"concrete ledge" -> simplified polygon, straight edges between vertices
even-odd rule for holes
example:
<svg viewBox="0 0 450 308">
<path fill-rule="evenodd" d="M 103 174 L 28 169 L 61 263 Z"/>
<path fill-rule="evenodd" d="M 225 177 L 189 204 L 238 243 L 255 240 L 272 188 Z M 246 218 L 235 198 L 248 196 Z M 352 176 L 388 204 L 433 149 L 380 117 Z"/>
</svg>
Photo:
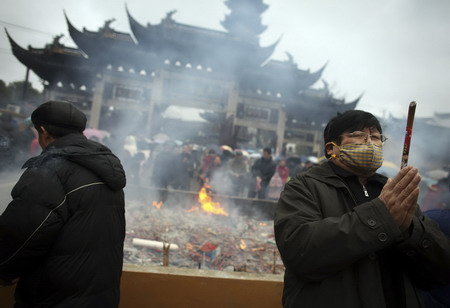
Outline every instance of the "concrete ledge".
<svg viewBox="0 0 450 308">
<path fill-rule="evenodd" d="M 130 265 L 126 265 L 123 272 L 121 289 L 122 297 L 120 307 L 230 307 L 234 308 L 239 307 L 281 307 L 281 299 L 283 284 L 281 275 L 276 275 L 234 272 L 172 268 L 168 267 L 146 267 Z"/>
<path fill-rule="evenodd" d="M 0 286 L 0 308 L 13 308 L 14 306 L 14 292 L 15 288 L 14 286 L 10 287 L 4 287 Z"/>
<path fill-rule="evenodd" d="M 194 307 L 198 308 L 207 307 L 228 307 L 232 308 L 245 307 L 272 308 L 281 307 L 281 300 L 283 284 L 283 275 L 262 274 L 238 272 L 228 272 L 208 270 L 185 269 L 181 268 L 131 265 L 124 265 L 121 283 L 121 308 L 131 308 L 164 307 L 175 308 Z M 14 287 L 0 287 L 0 308 L 13 308 L 13 299 Z"/>
</svg>

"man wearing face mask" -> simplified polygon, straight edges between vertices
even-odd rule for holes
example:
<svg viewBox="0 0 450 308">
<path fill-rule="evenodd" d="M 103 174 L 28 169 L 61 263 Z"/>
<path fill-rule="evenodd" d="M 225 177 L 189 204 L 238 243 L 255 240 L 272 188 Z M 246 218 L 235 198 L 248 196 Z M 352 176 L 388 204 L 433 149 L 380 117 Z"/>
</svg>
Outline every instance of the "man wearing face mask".
<svg viewBox="0 0 450 308">
<path fill-rule="evenodd" d="M 335 116 L 324 129 L 325 154 L 329 161 L 298 175 L 287 184 L 280 197 L 275 215 L 275 234 L 277 245 L 286 269 L 283 299 L 283 307 L 371 307 L 375 308 L 392 307 L 399 308 L 424 307 L 418 289 L 431 289 L 450 282 L 450 243 L 434 222 L 421 213 L 417 204 L 419 193 L 420 176 L 417 169 L 409 166 L 401 169 L 395 178 L 389 179 L 375 172 L 383 163 L 383 145 L 385 141 L 380 123 L 372 114 L 357 109 Z"/>
</svg>

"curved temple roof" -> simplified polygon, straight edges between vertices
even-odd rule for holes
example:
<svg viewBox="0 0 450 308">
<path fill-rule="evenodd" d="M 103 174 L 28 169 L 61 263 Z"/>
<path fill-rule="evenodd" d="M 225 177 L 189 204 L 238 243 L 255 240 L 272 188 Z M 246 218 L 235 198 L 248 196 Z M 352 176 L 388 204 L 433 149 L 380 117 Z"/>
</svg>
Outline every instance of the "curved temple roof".
<svg viewBox="0 0 450 308">
<path fill-rule="evenodd" d="M 127 9 L 127 13 L 131 30 L 139 45 L 146 50 L 158 54 L 163 54 L 171 60 L 177 60 L 219 68 L 225 70 L 230 63 L 234 63 L 238 66 L 250 66 L 259 67 L 272 55 L 279 41 L 267 47 L 260 47 L 258 44 L 249 42 L 226 32 L 206 29 L 178 23 L 172 19 L 173 12 L 169 12 L 167 16 L 160 24 L 143 26 L 133 17 Z"/>
<path fill-rule="evenodd" d="M 101 66 L 105 66 L 109 64 L 118 62 L 122 65 L 128 64 L 134 58 L 129 55 L 135 53 L 136 49 L 136 45 L 130 34 L 115 31 L 108 26 L 113 20 L 106 21 L 104 27 L 100 28 L 98 32 L 89 31 L 84 28 L 82 33 L 72 24 L 66 14 L 64 13 L 68 27 L 69 33 L 75 43 L 83 52 L 87 54 L 89 58 L 95 60 L 95 64 Z"/>
<path fill-rule="evenodd" d="M 293 105 L 287 106 L 288 113 L 289 117 L 297 119 L 299 121 L 308 121 L 308 119 L 322 119 L 323 123 L 325 123 L 336 114 L 355 109 L 362 96 L 362 94 L 357 98 L 350 102 L 346 102 L 345 99 L 336 99 L 330 92 L 326 83 L 325 82 L 325 87 L 321 89 L 308 89 L 299 94 L 300 101 L 304 107 L 300 110 Z"/>
<path fill-rule="evenodd" d="M 6 29 L 4 29 L 11 45 L 14 56 L 27 67 L 34 71 L 38 77 L 49 82 L 50 84 L 54 84 L 60 81 L 64 84 L 72 83 L 77 86 L 86 85 L 88 88 L 92 83 L 92 73 L 89 66 L 88 61 L 83 55 L 80 50 L 66 47 L 62 45 L 47 45 L 46 48 L 40 49 L 33 48 L 25 49 L 15 42 Z"/>
<path fill-rule="evenodd" d="M 288 61 L 269 60 L 280 40 L 267 47 L 261 47 L 257 41 L 243 39 L 231 33 L 203 28 L 177 23 L 172 17 L 175 11 L 169 12 L 159 24 L 143 26 L 133 18 L 126 7 L 131 30 L 137 42 L 135 42 L 130 34 L 116 31 L 109 27 L 113 20 L 108 20 L 97 32 L 85 30 L 79 31 L 70 21 L 64 12 L 70 35 L 80 49 L 68 48 L 59 43 L 59 37 L 43 49 L 23 49 L 8 35 L 14 55 L 25 65 L 31 69 L 41 78 L 51 83 L 60 82 L 90 85 L 94 82 L 96 74 L 109 65 L 137 70 L 153 71 L 161 67 L 167 58 L 172 62 L 180 61 L 183 65 L 189 63 L 193 66 L 201 65 L 212 68 L 214 72 L 227 75 L 237 81 L 242 89 L 254 91 L 259 89 L 273 93 L 280 93 L 283 101 L 289 109 L 302 105 L 313 113 L 320 113 L 325 105 L 333 113 L 354 109 L 361 97 L 350 103 L 334 98 L 327 88 L 318 90 L 310 89 L 321 77 L 326 65 L 314 72 L 300 69 L 288 53 Z M 298 114 L 293 110 L 291 116 L 306 116 Z"/>
<path fill-rule="evenodd" d="M 250 70 L 245 72 L 242 78 L 242 87 L 255 90 L 256 89 L 265 89 L 274 93 L 283 93 L 283 96 L 293 99 L 298 98 L 298 93 L 309 88 L 320 79 L 327 64 L 315 72 L 311 73 L 309 71 L 298 69 L 295 63 L 288 61 L 280 61 L 272 60 L 258 70 Z"/>
</svg>

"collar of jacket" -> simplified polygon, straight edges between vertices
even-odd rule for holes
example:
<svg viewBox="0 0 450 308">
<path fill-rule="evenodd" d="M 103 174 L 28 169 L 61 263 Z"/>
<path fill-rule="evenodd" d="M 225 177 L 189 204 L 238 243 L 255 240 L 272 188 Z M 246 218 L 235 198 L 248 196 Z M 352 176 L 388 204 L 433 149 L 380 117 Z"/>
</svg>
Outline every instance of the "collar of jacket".
<svg viewBox="0 0 450 308">
<path fill-rule="evenodd" d="M 60 156 L 64 156 L 68 154 L 65 152 L 64 147 L 88 139 L 82 134 L 70 134 L 65 136 L 58 138 L 50 144 L 42 152 L 39 156 L 33 157 L 26 161 L 22 167 L 22 169 L 26 168 L 35 167 L 42 165 L 42 163 L 50 158 Z"/>
<path fill-rule="evenodd" d="M 57 148 L 63 148 L 70 145 L 76 144 L 83 141 L 87 140 L 87 138 L 81 133 L 75 133 L 73 134 L 69 134 L 65 136 L 55 139 L 43 152 Z"/>
<path fill-rule="evenodd" d="M 64 149 L 57 149 L 55 148 L 49 149 L 48 148 L 42 152 L 39 156 L 33 157 L 27 160 L 22 167 L 22 169 L 34 167 L 38 167 L 41 165 L 47 160 L 53 157 L 62 156 L 64 155 L 63 150 Z"/>
<path fill-rule="evenodd" d="M 326 162 L 310 169 L 306 172 L 304 174 L 305 177 L 310 177 L 316 180 L 326 183 L 335 187 L 347 188 L 344 182 L 335 172 L 331 166 L 332 162 Z M 379 182 L 385 184 L 388 178 L 380 174 L 376 173 L 373 177 L 374 180 Z"/>
<path fill-rule="evenodd" d="M 343 169 L 337 165 L 333 163 L 329 162 L 329 166 L 332 168 L 336 175 L 337 175 L 342 178 L 347 178 L 354 177 L 358 178 L 358 176 L 348 171 Z M 386 183 L 387 179 L 388 178 L 378 173 L 374 173 L 373 175 L 367 178 L 367 182 L 377 182 L 383 185 Z"/>
</svg>

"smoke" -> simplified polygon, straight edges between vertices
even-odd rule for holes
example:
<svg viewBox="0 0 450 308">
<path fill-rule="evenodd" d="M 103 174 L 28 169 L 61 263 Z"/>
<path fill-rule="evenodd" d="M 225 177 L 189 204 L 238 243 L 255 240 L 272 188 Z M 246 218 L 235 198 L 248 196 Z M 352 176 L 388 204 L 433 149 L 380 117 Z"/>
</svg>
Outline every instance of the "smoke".
<svg viewBox="0 0 450 308">
<path fill-rule="evenodd" d="M 416 119 L 413 128 L 408 164 L 419 168 L 423 175 L 428 171 L 435 169 L 439 169 L 450 164 L 450 159 L 447 154 L 450 150 L 450 144 L 445 140 L 450 132 L 450 127 L 441 127 L 431 124 L 430 126 L 431 119 Z M 400 165 L 403 148 L 404 137 L 406 129 L 406 119 L 389 118 L 380 120 L 384 123 L 384 129 L 383 133 L 389 138 L 385 145 L 385 157 L 390 161 Z"/>
<path fill-rule="evenodd" d="M 11 195 L 11 191 L 17 181 L 22 173 L 20 170 L 15 170 L 13 171 L 1 171 L 0 174 L 0 216 L 2 212 L 3 213 L 7 206 L 12 200 Z"/>
<path fill-rule="evenodd" d="M 410 165 L 418 168 L 422 178 L 420 187 L 419 204 L 421 204 L 428 192 L 430 185 L 435 184 L 438 179 L 430 176 L 430 171 L 435 170 L 442 170 L 450 166 L 450 158 L 448 154 L 450 150 L 450 145 L 447 141 L 450 134 L 450 127 L 439 126 L 430 119 L 416 119 L 413 126 L 411 142 L 408 163 Z M 400 164 L 403 151 L 404 138 L 406 130 L 406 118 L 402 119 L 392 118 L 380 119 L 383 125 L 383 133 L 389 138 L 384 146 L 384 150 L 385 160 L 396 165 L 389 167 L 382 167 L 379 171 L 390 177 L 395 177 L 400 168 Z"/>
<path fill-rule="evenodd" d="M 449 21 L 446 14 L 449 10 L 449 2 L 445 0 L 434 0 L 430 3 L 416 0 L 389 1 L 385 0 L 373 3 L 350 0 L 337 4 L 331 0 L 313 1 L 284 1 L 264 0 L 270 6 L 262 16 L 263 24 L 269 27 L 261 36 L 262 45 L 266 46 L 283 37 L 275 53 L 275 58 L 284 60 L 286 51 L 291 52 L 302 68 L 314 70 L 329 61 L 324 77 L 350 100 L 362 93 L 366 93 L 359 107 L 377 114 L 381 103 L 387 112 L 398 117 L 406 114 L 400 105 L 413 99 L 426 102 L 427 107 L 417 111 L 419 116 L 427 116 L 441 109 L 449 112 L 445 104 L 447 95 L 445 82 L 450 71 L 447 63 L 449 39 L 445 32 Z M 104 20 L 114 17 L 118 20 L 111 25 L 119 31 L 130 32 L 123 1 L 80 1 L 66 0 L 57 2 L 45 0 L 34 3 L 24 0 L 6 0 L 0 2 L 0 20 L 6 21 L 48 33 L 33 32 L 6 25 L 14 38 L 23 46 L 43 47 L 55 34 L 64 33 L 63 43 L 74 46 L 68 34 L 63 14 L 64 9 L 77 27 L 95 30 L 102 25 Z M 136 19 L 144 23 L 157 24 L 169 10 L 177 9 L 175 19 L 181 23 L 223 31 L 220 23 L 229 12 L 223 0 L 196 0 L 194 4 L 181 0 L 170 0 L 161 2 L 133 0 L 127 2 L 127 6 Z M 7 81 L 24 79 L 25 68 L 10 54 L 1 51 L 2 68 L 0 78 Z M 4 34 L 0 32 L 0 45 L 5 49 L 10 48 Z M 39 85 L 39 78 L 32 74 L 33 85 Z M 200 7 L 202 12 L 201 18 L 197 18 Z"/>
</svg>

